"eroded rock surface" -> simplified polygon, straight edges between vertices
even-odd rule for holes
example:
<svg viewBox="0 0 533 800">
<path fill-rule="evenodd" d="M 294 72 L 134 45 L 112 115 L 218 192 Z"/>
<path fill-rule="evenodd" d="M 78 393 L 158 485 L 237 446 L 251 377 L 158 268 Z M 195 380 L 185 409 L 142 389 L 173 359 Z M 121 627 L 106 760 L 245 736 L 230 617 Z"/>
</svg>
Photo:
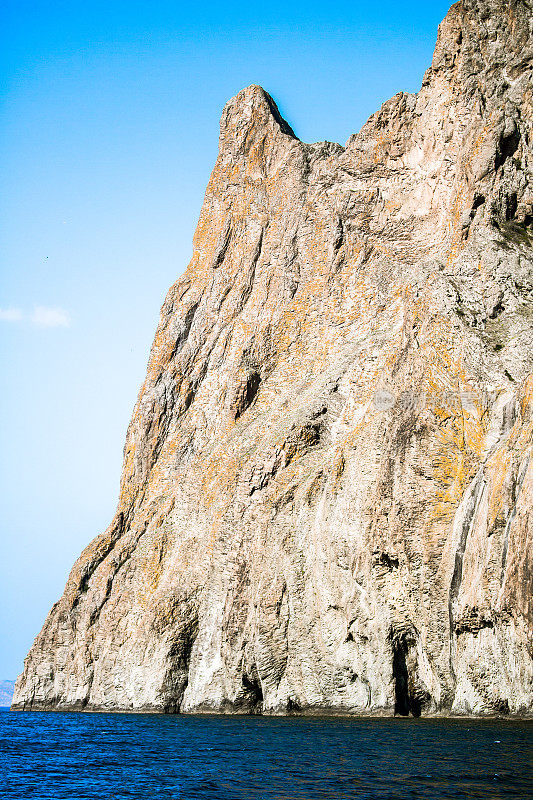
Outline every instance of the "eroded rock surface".
<svg viewBox="0 0 533 800">
<path fill-rule="evenodd" d="M 85 548 L 28 656 L 15 693 L 15 707 L 281 712 L 324 709 L 362 713 L 530 713 L 533 706 L 533 371 L 532 6 L 525 1 L 465 0 L 453 6 L 440 27 L 434 57 L 418 95 L 400 93 L 387 102 L 344 147 L 331 143 L 303 144 L 281 118 L 273 100 L 257 85 L 243 90 L 223 109 L 219 151 L 195 235 L 193 259 L 164 302 L 145 380 L 128 430 L 118 511 L 109 529 Z"/>
</svg>

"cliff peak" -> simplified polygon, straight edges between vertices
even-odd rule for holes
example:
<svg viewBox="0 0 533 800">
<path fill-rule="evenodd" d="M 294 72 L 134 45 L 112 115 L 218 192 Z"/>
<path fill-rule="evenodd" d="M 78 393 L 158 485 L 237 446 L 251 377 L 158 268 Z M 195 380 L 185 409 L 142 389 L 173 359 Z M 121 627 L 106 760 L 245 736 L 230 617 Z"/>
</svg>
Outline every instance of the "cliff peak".
<svg viewBox="0 0 533 800">
<path fill-rule="evenodd" d="M 275 133 L 279 132 L 293 139 L 298 139 L 290 126 L 282 117 L 276 104 L 270 95 L 260 85 L 250 85 L 229 100 L 222 113 L 220 124 L 220 147 L 221 151 L 228 143 L 238 147 L 245 147 L 248 140 L 255 137 L 261 137 L 268 128 Z"/>
</svg>

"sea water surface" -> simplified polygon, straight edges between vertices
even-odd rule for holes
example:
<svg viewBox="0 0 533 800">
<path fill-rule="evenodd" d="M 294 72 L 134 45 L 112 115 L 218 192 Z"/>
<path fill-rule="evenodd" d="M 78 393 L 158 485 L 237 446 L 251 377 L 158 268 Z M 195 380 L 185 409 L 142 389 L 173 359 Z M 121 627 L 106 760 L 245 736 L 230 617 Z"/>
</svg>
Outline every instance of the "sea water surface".
<svg viewBox="0 0 533 800">
<path fill-rule="evenodd" d="M 134 798 L 176 800 L 312 800 L 316 798 L 374 800 L 465 798 L 519 798 L 529 800 L 533 797 L 533 723 L 496 720 L 331 718 L 286 717 L 178 716 L 121 714 L 29 713 L 3 711 L 0 715 L 0 797 L 21 800 L 69 800 Z"/>
</svg>

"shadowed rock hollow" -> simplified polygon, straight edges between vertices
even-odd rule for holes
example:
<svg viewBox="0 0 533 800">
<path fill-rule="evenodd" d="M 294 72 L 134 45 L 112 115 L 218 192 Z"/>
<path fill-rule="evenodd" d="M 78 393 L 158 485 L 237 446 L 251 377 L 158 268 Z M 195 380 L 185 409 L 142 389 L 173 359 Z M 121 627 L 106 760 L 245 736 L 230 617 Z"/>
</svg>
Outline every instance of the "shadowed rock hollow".
<svg viewBox="0 0 533 800">
<path fill-rule="evenodd" d="M 523 0 L 465 0 L 453 6 L 441 25 L 433 59 L 417 95 L 399 93 L 381 107 L 346 145 L 300 142 L 263 88 L 249 86 L 228 103 L 222 114 L 219 151 L 196 230 L 192 262 L 164 301 L 144 383 L 128 430 L 118 511 L 109 528 L 84 550 L 30 652 L 15 690 L 14 707 L 253 712 L 346 711 L 357 713 L 530 713 L 533 705 L 533 459 L 533 375 L 532 6 Z"/>
</svg>

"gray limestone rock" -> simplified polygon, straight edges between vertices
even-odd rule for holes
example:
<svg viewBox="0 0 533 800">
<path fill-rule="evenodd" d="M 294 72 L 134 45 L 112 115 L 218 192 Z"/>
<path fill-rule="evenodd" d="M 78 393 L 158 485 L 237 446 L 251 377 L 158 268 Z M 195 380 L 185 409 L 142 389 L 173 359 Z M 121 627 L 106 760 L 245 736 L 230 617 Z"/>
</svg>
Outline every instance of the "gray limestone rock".
<svg viewBox="0 0 533 800">
<path fill-rule="evenodd" d="M 418 95 L 400 93 L 384 104 L 345 145 L 301 142 L 280 115 L 272 99 L 258 86 L 247 87 L 228 103 L 222 114 L 219 151 L 196 230 L 192 262 L 164 301 L 148 367 L 128 431 L 118 510 L 109 528 L 83 551 L 27 658 L 15 690 L 15 708 L 310 713 L 319 711 L 385 714 L 530 714 L 533 707 L 533 374 L 532 6 L 527 0 L 463 0 L 452 7 L 440 27 L 434 56 Z"/>
</svg>

